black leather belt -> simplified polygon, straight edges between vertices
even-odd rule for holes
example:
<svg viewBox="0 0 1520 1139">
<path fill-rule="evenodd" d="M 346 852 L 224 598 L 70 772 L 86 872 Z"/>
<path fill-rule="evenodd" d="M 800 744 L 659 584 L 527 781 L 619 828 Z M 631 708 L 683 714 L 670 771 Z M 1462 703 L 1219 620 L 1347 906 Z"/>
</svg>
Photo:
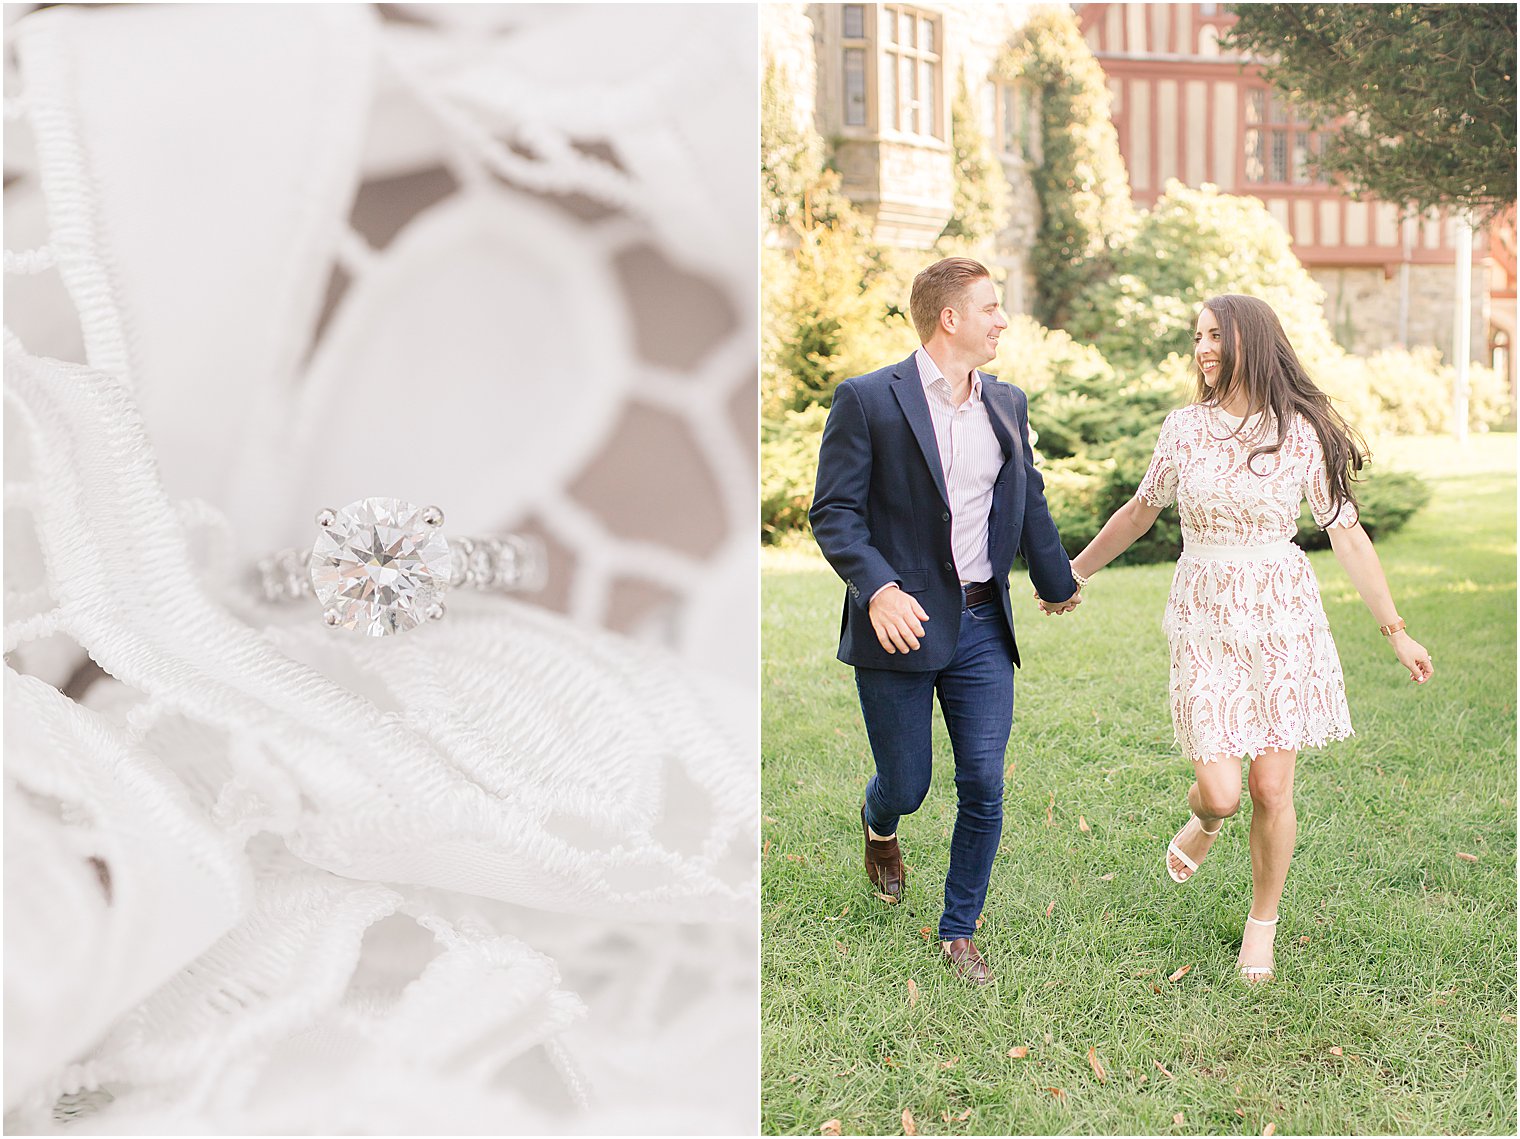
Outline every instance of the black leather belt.
<svg viewBox="0 0 1520 1139">
<path fill-rule="evenodd" d="M 963 584 L 963 590 L 965 605 L 969 607 L 991 601 L 994 597 L 994 588 L 992 580 L 982 582 Z"/>
</svg>

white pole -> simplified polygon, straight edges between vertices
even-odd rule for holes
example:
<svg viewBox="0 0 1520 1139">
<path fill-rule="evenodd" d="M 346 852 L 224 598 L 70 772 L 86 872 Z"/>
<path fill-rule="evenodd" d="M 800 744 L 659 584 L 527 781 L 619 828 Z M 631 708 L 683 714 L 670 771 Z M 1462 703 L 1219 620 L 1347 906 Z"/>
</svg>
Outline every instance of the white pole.
<svg viewBox="0 0 1520 1139">
<path fill-rule="evenodd" d="M 1454 436 L 1459 444 L 1467 440 L 1469 392 L 1468 374 L 1471 351 L 1471 293 L 1472 231 L 1469 216 L 1464 210 L 1457 215 L 1455 238 L 1456 266 L 1456 285 L 1452 356 L 1455 373 L 1453 396 Z"/>
</svg>

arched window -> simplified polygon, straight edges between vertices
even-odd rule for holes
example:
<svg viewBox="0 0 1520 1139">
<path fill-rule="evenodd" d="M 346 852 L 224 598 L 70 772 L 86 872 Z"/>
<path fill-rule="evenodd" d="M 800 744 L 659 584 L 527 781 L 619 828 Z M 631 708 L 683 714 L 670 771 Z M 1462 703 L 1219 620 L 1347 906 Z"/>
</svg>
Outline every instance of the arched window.
<svg viewBox="0 0 1520 1139">
<path fill-rule="evenodd" d="M 1494 329 L 1490 339 L 1490 366 L 1502 377 L 1508 378 L 1510 363 L 1510 338 L 1508 332 L 1502 329 Z"/>
</svg>

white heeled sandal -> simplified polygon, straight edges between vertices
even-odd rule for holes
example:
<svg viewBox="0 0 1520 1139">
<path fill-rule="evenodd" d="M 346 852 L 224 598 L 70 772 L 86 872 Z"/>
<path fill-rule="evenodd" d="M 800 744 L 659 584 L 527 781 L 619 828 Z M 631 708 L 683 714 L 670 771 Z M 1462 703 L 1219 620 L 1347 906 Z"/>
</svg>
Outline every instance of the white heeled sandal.
<svg viewBox="0 0 1520 1139">
<path fill-rule="evenodd" d="M 1238 974 L 1248 983 L 1255 984 L 1275 980 L 1274 966 L 1244 965 L 1237 965 Z M 1278 922 L 1280 915 L 1268 920 L 1257 919 L 1248 913 L 1246 921 L 1251 924 L 1267 927 L 1275 927 Z"/>
<path fill-rule="evenodd" d="M 1198 864 L 1176 846 L 1188 824 L 1184 823 L 1167 847 L 1166 872 L 1173 882 L 1180 884 L 1189 880 L 1198 869 Z M 1188 868 L 1189 874 L 1179 875 L 1173 870 L 1170 859 L 1173 855 Z M 1199 819 L 1202 833 L 1211 837 L 1218 835 L 1223 828 L 1223 819 L 1214 831 L 1209 831 L 1203 828 Z M 1198 817 L 1190 814 L 1189 822 Z"/>
</svg>

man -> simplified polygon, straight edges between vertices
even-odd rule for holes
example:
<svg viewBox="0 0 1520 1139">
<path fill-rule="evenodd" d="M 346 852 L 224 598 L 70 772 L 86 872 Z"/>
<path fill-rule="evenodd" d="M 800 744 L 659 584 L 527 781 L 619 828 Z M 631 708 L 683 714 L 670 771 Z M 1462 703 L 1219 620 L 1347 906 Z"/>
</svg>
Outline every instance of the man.
<svg viewBox="0 0 1520 1139">
<path fill-rule="evenodd" d="M 1045 612 L 1067 612 L 1080 603 L 1070 565 L 1043 496 L 1043 480 L 1031 461 L 1025 393 L 975 369 L 993 358 L 1006 321 L 986 267 L 966 258 L 948 258 L 924 269 L 913 282 L 909 309 L 923 347 L 899 363 L 838 385 L 821 443 L 811 520 L 816 541 L 847 586 L 838 659 L 855 667 L 861 706 L 876 766 L 861 811 L 867 873 L 879 892 L 895 900 L 903 888 L 903 864 L 896 836 L 899 817 L 917 810 L 930 785 L 932 702 L 937 691 L 954 753 L 958 804 L 939 932 L 944 954 L 960 977 L 979 985 L 991 979 L 991 970 L 972 942 L 1001 834 L 1004 757 L 1012 721 L 1014 667 L 1019 663 L 1006 578 L 1016 552 L 1022 552 Z"/>
</svg>

